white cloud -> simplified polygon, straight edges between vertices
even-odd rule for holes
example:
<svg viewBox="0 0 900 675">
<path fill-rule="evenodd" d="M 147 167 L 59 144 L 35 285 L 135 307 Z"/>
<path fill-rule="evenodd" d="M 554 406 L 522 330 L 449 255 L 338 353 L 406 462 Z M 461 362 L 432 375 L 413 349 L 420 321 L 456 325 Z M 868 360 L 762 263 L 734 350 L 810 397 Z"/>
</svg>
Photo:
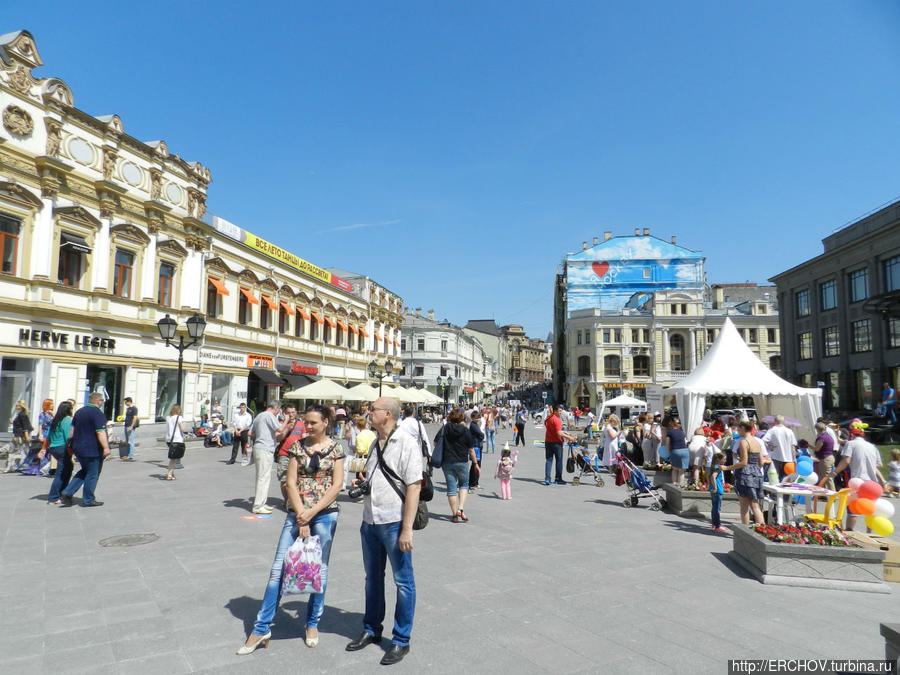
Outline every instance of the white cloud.
<svg viewBox="0 0 900 675">
<path fill-rule="evenodd" d="M 348 231 L 367 228 L 379 227 L 383 227 L 400 223 L 400 219 L 394 219 L 386 221 L 374 223 L 356 223 L 348 225 L 339 226 L 332 228 L 318 231 L 322 233 Z"/>
</svg>

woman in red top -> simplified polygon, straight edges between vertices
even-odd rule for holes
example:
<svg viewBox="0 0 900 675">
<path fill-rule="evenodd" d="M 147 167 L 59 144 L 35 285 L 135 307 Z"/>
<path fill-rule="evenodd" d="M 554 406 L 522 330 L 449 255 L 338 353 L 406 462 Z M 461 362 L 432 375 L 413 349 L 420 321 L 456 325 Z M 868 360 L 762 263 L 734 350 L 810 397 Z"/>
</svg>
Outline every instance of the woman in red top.
<svg viewBox="0 0 900 675">
<path fill-rule="evenodd" d="M 545 430 L 545 474 L 544 485 L 551 485 L 550 473 L 554 457 L 556 461 L 555 484 L 564 486 L 565 482 L 562 477 L 563 455 L 563 440 L 572 442 L 576 439 L 572 435 L 562 431 L 562 423 L 558 415 L 558 407 L 555 403 L 550 406 L 550 414 L 544 422 Z"/>
</svg>

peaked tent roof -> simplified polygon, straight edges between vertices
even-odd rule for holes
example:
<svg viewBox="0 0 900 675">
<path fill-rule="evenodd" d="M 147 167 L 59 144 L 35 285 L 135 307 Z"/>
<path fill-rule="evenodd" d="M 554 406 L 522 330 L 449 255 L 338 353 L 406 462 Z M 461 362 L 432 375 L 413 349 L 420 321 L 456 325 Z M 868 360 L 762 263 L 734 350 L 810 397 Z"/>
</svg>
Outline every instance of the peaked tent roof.
<svg viewBox="0 0 900 675">
<path fill-rule="evenodd" d="M 644 401 L 636 398 L 625 395 L 621 395 L 602 403 L 603 407 L 641 407 L 646 408 L 648 404 Z"/>
<path fill-rule="evenodd" d="M 749 348 L 739 334 L 730 318 L 726 318 L 724 324 L 717 338 L 698 366 L 685 379 L 665 390 L 670 393 L 686 392 L 708 394 L 733 395 L 796 395 L 816 391 L 800 387 L 783 379 L 770 370 Z"/>
</svg>

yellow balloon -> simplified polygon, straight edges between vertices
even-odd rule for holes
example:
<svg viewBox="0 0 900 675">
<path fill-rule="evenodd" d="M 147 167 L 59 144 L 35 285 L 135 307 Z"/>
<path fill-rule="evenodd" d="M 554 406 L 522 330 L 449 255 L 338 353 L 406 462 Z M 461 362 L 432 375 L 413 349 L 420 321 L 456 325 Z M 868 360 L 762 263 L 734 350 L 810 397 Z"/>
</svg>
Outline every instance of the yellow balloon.
<svg viewBox="0 0 900 675">
<path fill-rule="evenodd" d="M 878 516 L 870 515 L 865 518 L 867 527 L 874 532 L 882 536 L 890 536 L 894 531 L 894 525 L 889 519 L 883 516 Z"/>
</svg>

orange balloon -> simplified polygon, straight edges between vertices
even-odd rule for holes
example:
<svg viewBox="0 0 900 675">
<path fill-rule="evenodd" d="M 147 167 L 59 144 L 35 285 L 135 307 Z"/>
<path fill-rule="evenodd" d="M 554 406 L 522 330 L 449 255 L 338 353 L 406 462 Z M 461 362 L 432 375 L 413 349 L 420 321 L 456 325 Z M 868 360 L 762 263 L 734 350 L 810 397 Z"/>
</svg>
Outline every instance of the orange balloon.
<svg viewBox="0 0 900 675">
<path fill-rule="evenodd" d="M 860 498 L 855 500 L 848 505 L 848 509 L 853 513 L 857 515 L 870 515 L 874 513 L 875 509 L 875 503 L 870 499 L 864 498 Z"/>
<path fill-rule="evenodd" d="M 794 462 L 785 463 L 783 468 L 784 472 L 788 475 L 796 473 L 796 466 Z"/>
<path fill-rule="evenodd" d="M 858 493 L 859 497 L 874 501 L 881 497 L 883 493 L 883 487 L 875 481 L 865 481 L 859 488 Z"/>
</svg>

